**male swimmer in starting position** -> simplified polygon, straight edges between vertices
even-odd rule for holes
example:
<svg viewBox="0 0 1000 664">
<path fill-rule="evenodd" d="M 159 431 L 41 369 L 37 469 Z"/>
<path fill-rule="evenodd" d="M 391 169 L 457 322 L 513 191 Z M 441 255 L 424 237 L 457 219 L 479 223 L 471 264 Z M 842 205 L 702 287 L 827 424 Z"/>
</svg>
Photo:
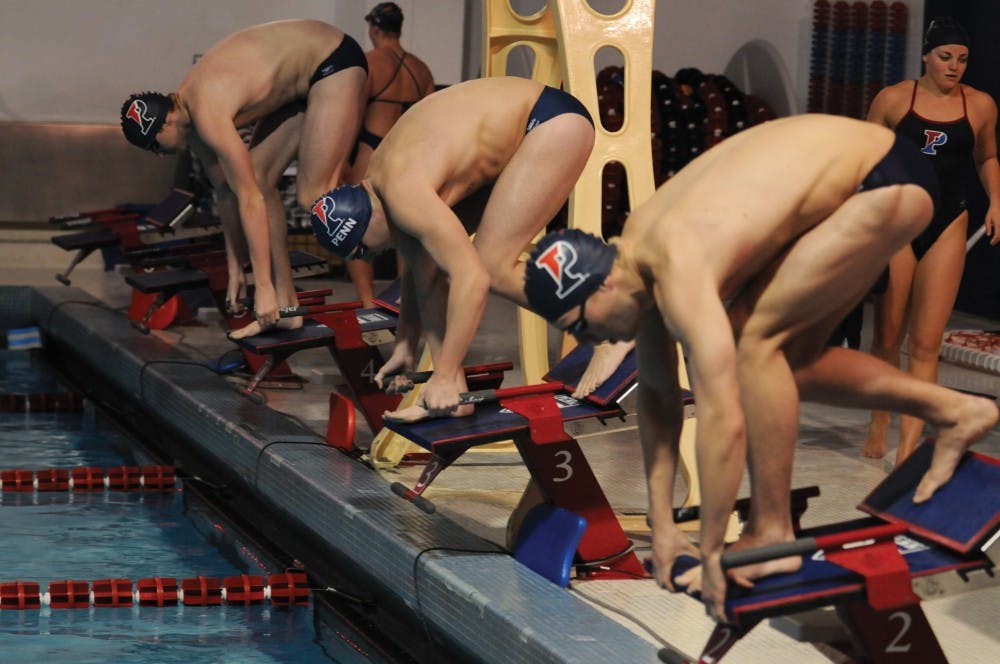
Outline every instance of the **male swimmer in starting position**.
<svg viewBox="0 0 1000 664">
<path fill-rule="evenodd" d="M 938 428 L 933 464 L 919 485 L 915 499 L 922 502 L 949 479 L 962 453 L 997 422 L 998 412 L 992 401 L 959 393 L 913 377 L 866 353 L 824 345 L 833 327 L 868 290 L 895 251 L 916 236 L 932 216 L 937 187 L 934 173 L 909 141 L 871 123 L 834 116 L 804 115 L 765 123 L 734 136 L 695 159 L 631 214 L 621 237 L 611 246 L 578 230 L 547 235 L 537 246 L 527 264 L 525 290 L 531 308 L 564 330 L 585 339 L 636 339 L 639 363 L 638 413 L 653 531 L 653 560 L 658 583 L 674 590 L 671 568 L 677 556 L 693 548 L 673 522 L 671 508 L 682 415 L 675 343 L 680 342 L 687 358 L 698 407 L 696 454 L 702 492 L 700 554 L 702 565 L 675 579 L 691 591 L 700 590 L 711 616 L 724 621 L 726 577 L 720 565 L 726 527 L 747 459 L 752 489 L 751 513 L 736 550 L 793 539 L 789 500 L 800 399 L 856 408 L 878 407 L 922 417 Z M 759 576 L 798 569 L 801 558 L 786 558 L 731 570 L 728 575 L 744 586 Z"/>
<path fill-rule="evenodd" d="M 366 178 L 359 185 L 340 187 L 321 197 L 313 207 L 312 223 L 320 243 L 345 258 L 361 258 L 395 245 L 405 264 L 401 285 L 402 302 L 395 350 L 375 379 L 381 382 L 386 376 L 412 368 L 422 327 L 434 364 L 434 373 L 422 392 L 423 403 L 388 415 L 394 419 L 412 421 L 431 415 L 466 415 L 472 407 L 459 405 L 459 394 L 467 389 L 461 364 L 480 322 L 489 289 L 523 306 L 524 264 L 518 258 L 533 238 L 556 215 L 580 175 L 593 147 L 594 127 L 586 109 L 574 96 L 523 77 L 492 77 L 455 84 L 420 101 L 399 119 L 372 155 Z"/>
<path fill-rule="evenodd" d="M 315 20 L 285 20 L 254 26 L 228 36 L 208 49 L 183 78 L 176 92 L 165 95 L 153 92 L 132 95 L 122 106 L 121 121 L 126 138 L 136 146 L 158 153 L 171 153 L 189 147 L 204 166 L 216 191 L 226 240 L 228 273 L 227 306 L 235 309 L 246 283 L 240 258 L 244 251 L 244 233 L 255 282 L 255 322 L 231 334 L 235 338 L 250 336 L 278 323 L 279 308 L 297 305 L 287 247 L 285 211 L 277 189 L 278 178 L 293 159 L 298 158 L 296 187 L 300 204 L 307 208 L 318 195 L 340 182 L 362 119 L 367 66 L 363 51 L 354 39 L 334 26 Z M 249 152 L 237 129 L 256 123 Z M 300 327 L 302 318 L 290 318 L 280 324 L 285 327 Z"/>
</svg>

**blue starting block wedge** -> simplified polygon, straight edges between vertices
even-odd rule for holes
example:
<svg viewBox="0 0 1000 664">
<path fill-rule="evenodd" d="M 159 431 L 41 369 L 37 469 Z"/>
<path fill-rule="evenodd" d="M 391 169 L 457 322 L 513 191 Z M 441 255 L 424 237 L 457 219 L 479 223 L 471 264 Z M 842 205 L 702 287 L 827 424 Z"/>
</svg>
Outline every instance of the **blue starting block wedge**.
<svg viewBox="0 0 1000 664">
<path fill-rule="evenodd" d="M 401 283 L 399 279 L 396 279 L 383 291 L 376 296 L 374 300 L 375 304 L 380 307 L 398 315 L 400 310 L 401 292 Z"/>
<path fill-rule="evenodd" d="M 918 505 L 912 501 L 917 484 L 929 467 L 935 444 L 928 442 L 920 446 L 859 505 L 859 509 L 889 522 L 905 524 L 909 531 L 963 554 L 967 554 L 985 544 L 1000 528 L 1000 460 L 969 451 L 963 456 L 952 479 L 938 490 L 930 500 Z M 957 509 L 944 509 L 941 505 L 953 505 Z M 984 492 L 982 487 L 994 487 Z"/>
<path fill-rule="evenodd" d="M 543 503 L 533 507 L 526 515 L 520 527 L 514 553 L 515 559 L 555 584 L 565 588 L 569 584 L 575 553 L 587 526 L 586 520 L 577 514 L 561 508 Z"/>
<path fill-rule="evenodd" d="M 587 397 L 590 401 L 604 405 L 614 402 L 619 402 L 637 386 L 638 367 L 634 348 L 626 356 L 615 372 Z M 547 381 L 558 381 L 564 384 L 570 393 L 574 392 L 594 353 L 594 347 L 589 344 L 579 344 L 542 378 Z"/>
</svg>

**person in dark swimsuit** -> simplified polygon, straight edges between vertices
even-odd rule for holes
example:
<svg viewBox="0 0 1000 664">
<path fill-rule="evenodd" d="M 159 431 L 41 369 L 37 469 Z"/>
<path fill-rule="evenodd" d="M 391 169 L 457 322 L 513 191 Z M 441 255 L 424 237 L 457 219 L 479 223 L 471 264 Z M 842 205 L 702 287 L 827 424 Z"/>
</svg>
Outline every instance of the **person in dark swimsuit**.
<svg viewBox="0 0 1000 664">
<path fill-rule="evenodd" d="M 589 158 L 594 142 L 594 124 L 586 108 L 571 95 L 522 77 L 490 77 L 454 84 L 423 99 L 399 119 L 374 153 L 365 178 L 356 186 L 342 186 L 319 198 L 313 208 L 312 223 L 320 244 L 346 258 L 360 258 L 395 245 L 403 258 L 402 301 L 395 350 L 375 380 L 412 368 L 422 330 L 432 357 L 435 371 L 421 393 L 424 404 L 385 415 L 396 419 L 413 420 L 432 414 L 468 414 L 472 408 L 459 405 L 459 394 L 467 389 L 461 364 L 477 329 L 490 290 L 524 306 L 522 252 L 563 206 Z"/>
<path fill-rule="evenodd" d="M 270 326 L 297 327 L 302 325 L 301 317 L 279 319 L 280 308 L 295 306 L 296 298 L 287 248 L 285 211 L 277 187 L 278 178 L 292 160 L 298 160 L 296 188 L 300 203 L 307 207 L 316 196 L 343 181 L 349 154 L 361 123 L 368 64 L 357 42 L 337 27 L 315 20 L 286 20 L 257 25 L 233 33 L 207 49 L 170 95 L 148 92 L 130 96 L 121 108 L 121 125 L 127 141 L 152 152 L 175 152 L 189 147 L 202 165 L 215 190 L 226 241 L 228 277 L 227 306 L 235 310 L 247 286 L 242 262 L 248 252 L 255 281 L 254 310 L 256 320 L 231 335 L 235 338 L 253 335 Z M 238 130 L 255 125 L 249 151 Z"/>
<path fill-rule="evenodd" d="M 939 176 L 941 196 L 934 218 L 920 235 L 891 258 L 887 290 L 875 298 L 875 318 L 872 354 L 898 367 L 902 342 L 907 336 L 908 372 L 927 381 L 937 381 L 938 358 L 943 334 L 957 294 L 965 259 L 968 216 L 964 183 L 967 166 L 974 165 L 991 202 L 984 221 L 992 245 L 1000 241 L 1000 166 L 997 161 L 996 144 L 997 107 L 990 95 L 961 83 L 969 55 L 969 37 L 953 19 L 934 19 L 926 32 L 923 47 L 924 74 L 917 81 L 904 81 L 884 89 L 874 98 L 867 119 L 888 127 L 914 143 Z M 874 411 L 861 455 L 878 459 L 885 455 L 889 413 Z M 924 421 L 910 417 L 901 417 L 896 465 L 912 453 L 922 436 Z"/>
<path fill-rule="evenodd" d="M 795 539 L 789 503 L 801 401 L 865 409 L 883 407 L 928 418 L 940 433 L 930 467 L 912 498 L 924 502 L 949 478 L 965 450 L 992 429 L 1000 414 L 992 400 L 965 394 L 913 377 L 864 352 L 824 345 L 833 325 L 864 295 L 892 255 L 923 230 L 932 215 L 938 188 L 934 171 L 908 140 L 872 123 L 832 115 L 802 114 L 757 125 L 726 139 L 692 161 L 631 212 L 620 237 L 608 243 L 576 229 L 546 234 L 528 257 L 523 285 L 531 309 L 582 341 L 635 339 L 639 380 L 635 395 L 651 522 L 653 574 L 661 587 L 676 589 L 670 573 L 678 554 L 700 554 L 702 564 L 676 580 L 690 592 L 699 591 L 712 616 L 723 621 L 727 575 L 741 586 L 772 573 L 797 571 L 803 561 L 797 555 L 723 571 L 720 564 L 728 522 L 745 469 L 750 471 L 751 513 L 733 549 L 755 548 Z M 674 522 L 673 497 L 683 418 L 683 396 L 678 375 L 681 358 L 685 360 L 699 411 L 694 436 L 701 491 L 698 551 Z"/>
<path fill-rule="evenodd" d="M 414 55 L 404 51 L 400 43 L 403 15 L 398 5 L 392 2 L 383 2 L 376 5 L 366 16 L 369 37 L 374 47 L 366 53 L 368 64 L 367 105 L 347 182 L 356 184 L 364 178 L 372 154 L 401 115 L 417 102 L 435 90 L 434 78 L 426 64 Z M 374 290 L 374 269 L 370 261 L 348 260 L 345 267 L 364 307 L 373 306 Z"/>
</svg>

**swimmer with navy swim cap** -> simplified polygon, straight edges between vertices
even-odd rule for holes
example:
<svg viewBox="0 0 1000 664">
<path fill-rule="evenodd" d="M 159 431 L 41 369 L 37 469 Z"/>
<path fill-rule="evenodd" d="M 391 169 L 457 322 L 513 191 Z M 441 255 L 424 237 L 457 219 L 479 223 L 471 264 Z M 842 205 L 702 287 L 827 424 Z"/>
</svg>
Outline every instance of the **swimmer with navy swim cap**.
<svg viewBox="0 0 1000 664">
<path fill-rule="evenodd" d="M 610 272 L 618 250 L 592 234 L 575 229 L 547 233 L 537 244 L 526 263 L 524 291 L 530 308 L 550 322 L 554 322 L 571 310 L 584 307 L 584 303 L 604 282 Z M 577 321 L 585 321 L 582 308 L 581 315 Z"/>
<path fill-rule="evenodd" d="M 248 256 L 254 277 L 253 320 L 229 334 L 232 339 L 246 338 L 274 326 L 288 329 L 302 326 L 302 317 L 281 317 L 282 311 L 296 307 L 297 300 L 287 245 L 287 224 L 277 188 L 279 175 L 297 158 L 296 192 L 301 206 L 308 207 L 323 192 L 339 184 L 348 167 L 349 157 L 364 114 L 368 66 L 364 51 L 356 40 L 335 26 L 313 19 L 289 19 L 251 26 L 228 35 L 204 51 L 171 94 L 147 92 L 130 96 L 121 107 L 121 124 L 126 140 L 144 150 L 169 154 L 187 150 L 198 159 L 212 184 L 226 237 L 227 265 L 226 312 L 236 317 L 250 313 L 244 305 L 248 282 L 243 266 Z M 252 126 L 253 130 L 248 150 L 240 131 Z"/>
<path fill-rule="evenodd" d="M 1000 414 L 992 400 L 961 393 L 909 374 L 865 352 L 825 345 L 833 328 L 866 293 L 888 263 L 932 219 L 938 187 L 935 172 L 912 141 L 874 123 L 832 115 L 804 114 L 762 123 L 724 140 L 692 161 L 631 212 L 612 248 L 617 251 L 608 273 L 609 253 L 582 234 L 549 236 L 531 256 L 524 284 L 532 306 L 564 331 L 582 330 L 587 339 L 635 339 L 637 356 L 637 414 L 652 528 L 652 559 L 656 581 L 664 588 L 698 591 L 715 620 L 729 621 L 726 611 L 727 573 L 721 565 L 727 527 L 744 471 L 749 470 L 754 509 L 734 548 L 755 548 L 794 540 L 789 495 L 801 400 L 866 409 L 876 406 L 928 420 L 938 433 L 933 461 L 912 499 L 924 502 L 949 478 L 968 447 L 992 430 Z M 697 550 L 671 517 L 681 433 L 693 425 L 701 488 L 701 529 Z M 727 570 L 733 581 L 748 587 L 756 578 L 799 570 L 801 557 L 789 557 Z M 683 380 L 689 378 L 697 400 L 698 422 L 684 421 Z M 702 564 L 672 579 L 671 572 L 679 555 L 696 554 Z M 772 174 L 789 163 L 797 166 L 776 178 Z"/>
<path fill-rule="evenodd" d="M 328 192 L 315 201 L 311 210 L 311 223 L 318 242 L 321 246 L 342 258 L 364 258 L 366 253 L 362 240 L 372 218 L 372 206 L 370 197 L 362 185 L 343 185 Z"/>
<path fill-rule="evenodd" d="M 144 92 L 131 95 L 124 103 L 121 109 L 121 127 L 127 140 L 138 147 L 157 153 L 165 152 L 155 138 L 165 122 L 168 114 L 174 107 L 173 99 L 167 95 L 155 92 Z"/>
<path fill-rule="evenodd" d="M 413 369 L 422 332 L 434 364 L 434 374 L 424 386 L 418 404 L 383 415 L 387 420 L 412 421 L 430 417 L 471 415 L 473 406 L 459 403 L 461 393 L 468 391 L 462 366 L 491 291 L 522 306 L 527 304 L 524 288 L 525 268 L 520 258 L 535 237 L 558 214 L 589 158 L 594 142 L 594 124 L 585 106 L 570 94 L 523 77 L 479 78 L 450 86 L 426 96 L 403 113 L 374 150 L 360 186 L 334 188 L 313 202 L 311 222 L 320 244 L 343 258 L 367 258 L 394 246 L 402 259 L 400 320 L 393 353 L 374 378 L 379 385 L 398 392 L 409 387 L 397 375 Z"/>
</svg>

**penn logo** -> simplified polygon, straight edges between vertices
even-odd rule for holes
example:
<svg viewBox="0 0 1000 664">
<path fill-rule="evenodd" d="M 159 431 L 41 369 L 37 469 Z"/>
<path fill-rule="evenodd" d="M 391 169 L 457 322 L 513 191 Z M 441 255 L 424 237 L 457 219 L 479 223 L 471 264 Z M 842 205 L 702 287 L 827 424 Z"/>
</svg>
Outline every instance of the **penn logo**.
<svg viewBox="0 0 1000 664">
<path fill-rule="evenodd" d="M 353 231 L 357 225 L 357 221 L 352 218 L 333 218 L 334 226 L 330 232 L 331 240 L 337 246 L 341 245 L 344 241 Z"/>
<path fill-rule="evenodd" d="M 328 215 L 334 211 L 335 207 L 335 202 L 328 196 L 323 196 L 317 200 L 312 209 L 312 216 L 315 221 L 323 225 L 329 232 L 328 219 Z"/>
<path fill-rule="evenodd" d="M 921 150 L 922 153 L 930 155 L 937 155 L 937 148 L 946 144 L 948 140 L 948 136 L 944 131 L 926 129 L 924 132 L 926 138 L 925 141 L 925 145 Z"/>
<path fill-rule="evenodd" d="M 147 115 L 148 108 L 146 102 L 140 99 L 135 99 L 129 107 L 126 113 L 126 118 L 136 123 L 140 128 L 142 134 L 147 135 L 154 123 L 155 119 Z"/>
<path fill-rule="evenodd" d="M 573 267 L 577 261 L 578 256 L 575 248 L 570 243 L 563 240 L 557 240 L 536 259 L 535 264 L 539 269 L 543 269 L 553 280 L 556 284 L 556 294 L 559 299 L 564 299 L 585 281 L 591 275 L 587 273 L 578 273 L 573 271 Z"/>
</svg>

